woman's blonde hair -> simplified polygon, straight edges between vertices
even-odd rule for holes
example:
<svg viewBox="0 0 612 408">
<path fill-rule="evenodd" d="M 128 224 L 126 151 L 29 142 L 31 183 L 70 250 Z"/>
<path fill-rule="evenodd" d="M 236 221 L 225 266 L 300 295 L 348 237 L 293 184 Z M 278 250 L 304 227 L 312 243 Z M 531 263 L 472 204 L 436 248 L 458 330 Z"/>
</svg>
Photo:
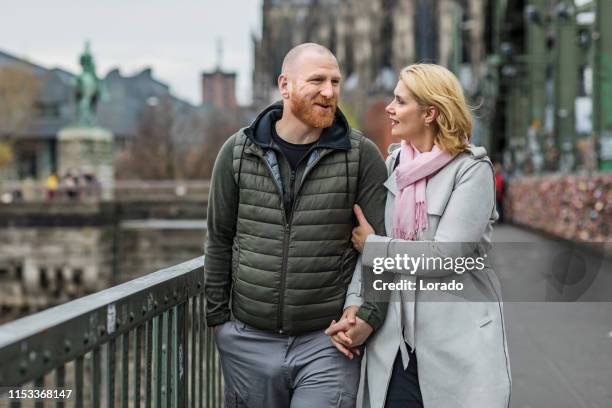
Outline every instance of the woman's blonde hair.
<svg viewBox="0 0 612 408">
<path fill-rule="evenodd" d="M 405 67 L 400 73 L 400 79 L 410 92 L 418 104 L 424 109 L 431 106 L 437 108 L 438 114 L 433 124 L 435 131 L 435 141 L 441 150 L 454 154 L 465 151 L 472 133 L 472 117 L 464 96 L 462 88 L 456 76 L 449 70 L 439 65 L 420 63 Z"/>
</svg>

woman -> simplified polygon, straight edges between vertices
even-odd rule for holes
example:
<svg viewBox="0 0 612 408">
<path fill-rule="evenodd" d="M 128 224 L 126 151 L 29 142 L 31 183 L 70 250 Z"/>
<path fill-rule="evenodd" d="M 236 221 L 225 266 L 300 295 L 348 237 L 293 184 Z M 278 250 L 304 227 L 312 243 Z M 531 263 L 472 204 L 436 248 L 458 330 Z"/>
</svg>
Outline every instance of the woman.
<svg viewBox="0 0 612 408">
<path fill-rule="evenodd" d="M 392 134 L 401 139 L 401 146 L 392 147 L 387 163 L 389 177 L 384 186 L 388 188 L 385 218 L 388 237 L 377 236 L 359 209 L 354 209 L 360 224 L 353 232 L 353 246 L 362 253 L 363 272 L 354 275 L 345 306 L 344 320 L 331 326 L 327 331 L 337 348 L 349 356 L 361 340 L 350 341 L 360 319 L 354 317 L 358 307 L 367 297 L 362 294 L 361 275 L 371 274 L 376 262 L 382 258 L 408 257 L 445 261 L 445 267 L 432 261 L 432 266 L 408 272 L 404 265 L 384 266 L 396 281 L 413 281 L 412 290 L 392 291 L 385 323 L 368 340 L 365 355 L 366 374 L 362 379 L 362 401 L 364 407 L 420 407 L 431 408 L 474 407 L 492 408 L 509 406 L 511 382 L 499 282 L 486 260 L 486 251 L 490 246 L 493 223 L 496 219 L 493 169 L 484 149 L 468 145 L 472 127 L 471 115 L 456 77 L 445 68 L 431 64 L 415 64 L 402 69 L 392 102 L 386 108 L 392 123 Z M 483 267 L 463 268 L 468 257 L 481 262 Z M 446 290 L 423 290 L 436 284 L 446 284 Z M 453 281 L 456 289 L 448 289 Z"/>
</svg>

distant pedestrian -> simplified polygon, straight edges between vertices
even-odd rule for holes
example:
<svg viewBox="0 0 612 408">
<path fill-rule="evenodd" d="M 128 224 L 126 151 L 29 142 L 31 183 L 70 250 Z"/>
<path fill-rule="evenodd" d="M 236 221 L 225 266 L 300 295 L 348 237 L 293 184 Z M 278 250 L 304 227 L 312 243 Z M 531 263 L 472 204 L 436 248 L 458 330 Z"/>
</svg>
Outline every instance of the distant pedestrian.
<svg viewBox="0 0 612 408">
<path fill-rule="evenodd" d="M 69 199 L 74 201 L 79 198 L 79 194 L 77 181 L 77 177 L 72 171 L 68 171 L 62 179 L 61 182 L 62 188 L 68 198 Z"/>
<path fill-rule="evenodd" d="M 53 200 L 56 196 L 59 183 L 59 181 L 58 177 L 55 173 L 51 173 L 47 178 L 46 183 L 46 189 L 47 199 L 49 200 Z"/>
<path fill-rule="evenodd" d="M 503 167 L 499 161 L 494 164 L 495 176 L 496 200 L 496 206 L 499 217 L 497 221 L 499 223 L 505 223 L 504 212 L 504 198 L 506 186 L 506 176 Z"/>
</svg>

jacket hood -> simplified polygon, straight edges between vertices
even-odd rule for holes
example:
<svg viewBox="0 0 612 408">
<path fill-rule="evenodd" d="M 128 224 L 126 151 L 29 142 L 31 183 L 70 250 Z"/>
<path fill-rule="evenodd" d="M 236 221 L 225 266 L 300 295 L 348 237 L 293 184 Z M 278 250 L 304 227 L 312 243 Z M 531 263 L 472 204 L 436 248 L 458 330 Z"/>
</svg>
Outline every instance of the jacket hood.
<svg viewBox="0 0 612 408">
<path fill-rule="evenodd" d="M 272 147 L 272 127 L 276 121 L 282 117 L 283 109 L 282 102 L 279 101 L 269 106 L 260 113 L 249 127 L 245 128 L 244 133 L 250 139 L 257 145 L 264 149 L 268 149 Z M 323 129 L 316 147 L 325 148 L 350 150 L 351 146 L 350 139 L 351 128 L 341 110 L 337 107 L 334 121 L 330 127 Z"/>
</svg>

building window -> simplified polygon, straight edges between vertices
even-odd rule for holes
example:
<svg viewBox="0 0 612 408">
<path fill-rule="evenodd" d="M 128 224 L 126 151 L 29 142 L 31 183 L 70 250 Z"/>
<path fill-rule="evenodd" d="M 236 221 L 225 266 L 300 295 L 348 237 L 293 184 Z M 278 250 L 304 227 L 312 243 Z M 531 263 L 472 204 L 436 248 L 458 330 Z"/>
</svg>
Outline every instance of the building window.
<svg viewBox="0 0 612 408">
<path fill-rule="evenodd" d="M 60 107 L 58 103 L 54 103 L 36 102 L 35 107 L 37 116 L 41 118 L 60 118 Z"/>
</svg>

